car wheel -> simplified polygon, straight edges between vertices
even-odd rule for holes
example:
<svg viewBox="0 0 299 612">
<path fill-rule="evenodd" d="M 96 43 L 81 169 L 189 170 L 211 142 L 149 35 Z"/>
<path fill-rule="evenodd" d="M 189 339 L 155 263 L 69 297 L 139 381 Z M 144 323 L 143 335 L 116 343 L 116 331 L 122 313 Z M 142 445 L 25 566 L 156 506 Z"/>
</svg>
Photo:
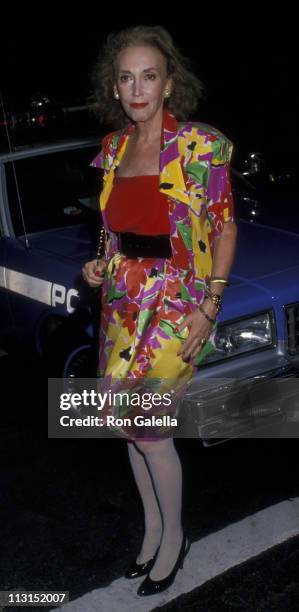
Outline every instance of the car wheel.
<svg viewBox="0 0 299 612">
<path fill-rule="evenodd" d="M 94 360 L 94 348 L 89 345 L 84 345 L 77 348 L 73 351 L 69 355 L 66 360 L 63 369 L 63 378 L 71 377 L 82 378 L 89 378 L 93 376 L 96 376 L 96 372 L 94 372 L 95 365 Z"/>
<path fill-rule="evenodd" d="M 44 362 L 48 378 L 66 378 L 70 377 L 83 378 L 89 378 L 96 377 L 97 365 L 97 351 L 90 338 L 86 336 L 76 337 L 75 333 L 71 334 L 58 328 L 47 341 L 44 352 Z"/>
</svg>

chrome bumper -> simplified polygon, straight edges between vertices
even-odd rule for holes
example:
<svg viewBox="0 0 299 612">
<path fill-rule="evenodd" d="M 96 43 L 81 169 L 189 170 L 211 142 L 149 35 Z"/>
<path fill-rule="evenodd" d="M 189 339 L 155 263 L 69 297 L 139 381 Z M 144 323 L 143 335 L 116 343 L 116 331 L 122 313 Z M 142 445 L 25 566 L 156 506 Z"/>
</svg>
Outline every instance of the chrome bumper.
<svg viewBox="0 0 299 612">
<path fill-rule="evenodd" d="M 232 438 L 247 437 L 283 437 L 283 431 L 287 429 L 290 433 L 290 426 L 293 434 L 286 437 L 299 437 L 299 370 L 296 365 L 283 359 L 279 358 L 278 362 L 267 370 L 261 371 L 249 377 L 242 377 L 236 376 L 238 369 L 234 367 L 234 373 L 229 377 L 221 377 L 218 367 L 218 375 L 212 377 L 210 372 L 202 370 L 191 382 L 180 407 L 181 426 L 182 437 L 200 437 L 206 447 Z"/>
</svg>

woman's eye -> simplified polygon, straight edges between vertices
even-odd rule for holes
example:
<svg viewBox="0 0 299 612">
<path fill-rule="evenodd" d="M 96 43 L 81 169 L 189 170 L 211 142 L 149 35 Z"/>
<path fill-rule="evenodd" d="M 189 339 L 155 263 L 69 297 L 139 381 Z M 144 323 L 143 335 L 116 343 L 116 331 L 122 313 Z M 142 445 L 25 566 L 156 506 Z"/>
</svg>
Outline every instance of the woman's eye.
<svg viewBox="0 0 299 612">
<path fill-rule="evenodd" d="M 148 74 L 147 77 L 149 80 L 155 80 L 156 76 L 155 74 Z"/>
<path fill-rule="evenodd" d="M 120 78 L 120 82 L 125 82 L 130 78 L 129 75 L 121 75 Z"/>
</svg>

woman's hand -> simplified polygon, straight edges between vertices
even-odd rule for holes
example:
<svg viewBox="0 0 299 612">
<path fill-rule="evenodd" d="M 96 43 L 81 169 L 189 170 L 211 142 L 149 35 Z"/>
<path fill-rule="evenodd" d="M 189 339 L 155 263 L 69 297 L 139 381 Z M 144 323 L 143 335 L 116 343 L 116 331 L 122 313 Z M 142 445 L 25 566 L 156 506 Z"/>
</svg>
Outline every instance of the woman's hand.
<svg viewBox="0 0 299 612">
<path fill-rule="evenodd" d="M 84 267 L 82 269 L 82 275 L 85 281 L 92 287 L 98 287 L 102 285 L 104 279 L 104 275 L 105 269 L 107 265 L 107 262 L 103 260 L 96 260 L 96 259 L 85 263 Z"/>
<path fill-rule="evenodd" d="M 197 309 L 186 317 L 181 325 L 177 328 L 179 332 L 187 326 L 188 326 L 190 331 L 188 337 L 184 342 L 183 345 L 177 354 L 180 355 L 185 363 L 190 361 L 193 365 L 196 356 L 202 349 L 210 334 L 212 329 L 212 323 L 209 322 L 199 309 Z M 208 300 L 205 300 L 202 305 L 207 314 L 213 319 L 215 319 L 217 312 L 216 306 Z"/>
</svg>

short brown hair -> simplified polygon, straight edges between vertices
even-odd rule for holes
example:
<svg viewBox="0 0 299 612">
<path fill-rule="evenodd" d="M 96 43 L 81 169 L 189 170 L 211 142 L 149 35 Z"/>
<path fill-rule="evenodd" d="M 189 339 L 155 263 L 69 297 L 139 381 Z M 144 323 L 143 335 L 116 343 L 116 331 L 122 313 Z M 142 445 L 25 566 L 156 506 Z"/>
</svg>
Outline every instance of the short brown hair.
<svg viewBox="0 0 299 612">
<path fill-rule="evenodd" d="M 113 85 L 115 81 L 115 64 L 118 53 L 124 48 L 141 44 L 153 46 L 159 49 L 166 59 L 168 76 L 172 76 L 173 84 L 171 96 L 165 100 L 165 105 L 175 116 L 179 120 L 187 120 L 192 113 L 196 110 L 199 100 L 205 97 L 206 89 L 204 85 L 190 69 L 190 61 L 182 55 L 180 51 L 175 45 L 169 32 L 161 26 L 145 26 L 141 25 L 127 28 L 120 31 L 110 33 L 99 54 L 98 59 L 90 73 L 90 77 L 93 88 L 93 94 L 87 98 L 87 104 L 90 111 L 98 116 L 101 123 L 107 123 L 116 128 L 123 127 L 130 121 L 119 103 L 113 97 Z"/>
</svg>

